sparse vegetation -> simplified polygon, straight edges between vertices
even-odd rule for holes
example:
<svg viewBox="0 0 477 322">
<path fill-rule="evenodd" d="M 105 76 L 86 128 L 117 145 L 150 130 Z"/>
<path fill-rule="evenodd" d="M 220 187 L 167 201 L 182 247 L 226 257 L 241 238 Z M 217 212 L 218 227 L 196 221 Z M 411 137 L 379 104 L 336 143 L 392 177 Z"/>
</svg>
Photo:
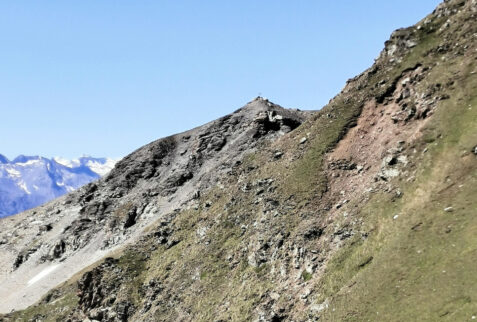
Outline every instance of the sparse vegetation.
<svg viewBox="0 0 477 322">
<path fill-rule="evenodd" d="M 312 279 L 313 275 L 305 270 L 304 270 L 301 275 L 304 281 L 308 281 Z"/>
</svg>

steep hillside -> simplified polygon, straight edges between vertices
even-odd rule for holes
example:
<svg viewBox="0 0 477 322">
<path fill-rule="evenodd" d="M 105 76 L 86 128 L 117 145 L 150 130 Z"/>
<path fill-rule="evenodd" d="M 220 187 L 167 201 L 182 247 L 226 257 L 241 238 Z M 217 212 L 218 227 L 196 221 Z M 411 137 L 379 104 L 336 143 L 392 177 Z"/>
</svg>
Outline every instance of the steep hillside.
<svg viewBox="0 0 477 322">
<path fill-rule="evenodd" d="M 25 238 L 27 212 L 15 222 L 2 221 L 12 235 L 0 248 L 0 256 L 7 259 L 0 285 L 2 311 L 24 307 L 36 300 L 31 291 L 43 292 L 64 281 L 31 307 L 5 316 L 5 320 L 19 320 L 182 321 L 463 321 L 477 318 L 477 275 L 474 270 L 477 257 L 477 31 L 477 1 L 450 0 L 441 4 L 434 12 L 414 26 L 394 32 L 371 69 L 348 81 L 346 87 L 325 108 L 311 115 L 285 110 L 260 98 L 231 115 L 200 128 L 154 142 L 122 160 L 107 178 L 40 210 L 46 220 L 54 222 L 51 229 L 38 237 Z M 12 286 L 25 273 L 24 287 Z"/>
<path fill-rule="evenodd" d="M 21 155 L 11 161 L 2 155 L 0 155 L 0 217 L 16 214 L 21 212 L 38 206 L 74 190 L 86 184 L 99 178 L 111 170 L 115 163 L 112 159 L 102 158 L 82 157 L 77 160 L 70 161 L 57 158 L 50 159 L 37 156 L 27 156 Z"/>
<path fill-rule="evenodd" d="M 284 135 L 299 126 L 311 113 L 294 110 L 287 110 L 264 99 L 258 98 L 236 112 L 198 128 L 153 142 L 138 150 L 117 163 L 114 169 L 107 176 L 45 206 L 3 220 L 0 235 L 0 293 L 2 297 L 0 312 L 9 312 L 13 309 L 25 308 L 41 298 L 47 291 L 98 260 L 129 243 L 135 243 L 150 224 L 158 220 L 168 220 L 182 209 L 196 204 L 202 193 L 218 185 L 234 171 L 240 165 L 245 153 L 249 153 Z"/>
</svg>

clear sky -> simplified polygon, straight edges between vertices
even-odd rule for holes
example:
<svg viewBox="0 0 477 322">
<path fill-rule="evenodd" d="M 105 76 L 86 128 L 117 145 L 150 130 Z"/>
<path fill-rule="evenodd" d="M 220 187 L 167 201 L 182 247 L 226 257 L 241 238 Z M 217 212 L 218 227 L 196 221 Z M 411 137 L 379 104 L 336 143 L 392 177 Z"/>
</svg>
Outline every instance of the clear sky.
<svg viewBox="0 0 477 322">
<path fill-rule="evenodd" d="M 370 66 L 393 30 L 413 24 L 432 11 L 440 1 L 434 0 L 402 0 L 396 1 L 354 0 L 326 1 L 322 0 L 160 1 L 87 0 L 77 1 L 19 1 L 0 1 L 0 152 L 11 159 L 18 154 L 67 157 L 72 158 L 85 154 L 118 158 L 155 139 L 192 128 L 229 113 L 242 106 L 259 94 L 284 107 L 306 109 L 319 109 L 341 90 L 347 80 Z"/>
</svg>

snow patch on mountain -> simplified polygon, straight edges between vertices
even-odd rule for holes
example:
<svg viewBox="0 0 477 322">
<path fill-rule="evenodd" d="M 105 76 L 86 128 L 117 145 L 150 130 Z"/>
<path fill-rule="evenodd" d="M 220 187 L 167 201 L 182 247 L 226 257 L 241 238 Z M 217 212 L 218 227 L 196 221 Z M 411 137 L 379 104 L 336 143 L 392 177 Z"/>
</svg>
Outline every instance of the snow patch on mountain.
<svg viewBox="0 0 477 322">
<path fill-rule="evenodd" d="M 68 160 L 63 158 L 57 157 L 50 159 L 38 156 L 30 156 L 20 155 L 11 161 L 0 153 L 0 217 L 12 215 L 43 204 L 64 194 L 73 191 L 78 188 L 107 174 L 114 166 L 117 161 L 107 158 L 95 158 L 88 156 L 84 156 L 74 160 Z"/>
<path fill-rule="evenodd" d="M 102 176 L 106 175 L 114 166 L 116 162 L 115 160 L 109 159 L 105 159 L 104 163 L 90 160 L 86 164 L 93 172 L 97 173 Z"/>
<path fill-rule="evenodd" d="M 83 166 L 85 166 L 101 176 L 103 176 L 109 172 L 114 166 L 117 161 L 109 158 L 93 158 L 89 156 L 84 156 L 78 159 L 69 160 L 64 158 L 58 157 L 54 157 L 53 160 L 59 164 L 63 165 L 69 168 L 77 168 Z"/>
</svg>

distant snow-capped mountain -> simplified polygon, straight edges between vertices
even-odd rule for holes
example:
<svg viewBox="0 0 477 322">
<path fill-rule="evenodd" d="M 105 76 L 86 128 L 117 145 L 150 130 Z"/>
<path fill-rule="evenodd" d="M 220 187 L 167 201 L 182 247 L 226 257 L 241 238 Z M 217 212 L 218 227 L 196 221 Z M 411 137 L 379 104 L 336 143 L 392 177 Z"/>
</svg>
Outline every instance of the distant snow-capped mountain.
<svg viewBox="0 0 477 322">
<path fill-rule="evenodd" d="M 78 188 L 108 173 L 114 166 L 115 160 L 104 158 L 83 157 L 73 160 L 69 160 L 57 157 L 50 159 L 37 156 L 27 156 L 21 155 L 10 161 L 4 156 L 0 154 L 0 217 L 12 215 L 40 205 Z"/>
</svg>

